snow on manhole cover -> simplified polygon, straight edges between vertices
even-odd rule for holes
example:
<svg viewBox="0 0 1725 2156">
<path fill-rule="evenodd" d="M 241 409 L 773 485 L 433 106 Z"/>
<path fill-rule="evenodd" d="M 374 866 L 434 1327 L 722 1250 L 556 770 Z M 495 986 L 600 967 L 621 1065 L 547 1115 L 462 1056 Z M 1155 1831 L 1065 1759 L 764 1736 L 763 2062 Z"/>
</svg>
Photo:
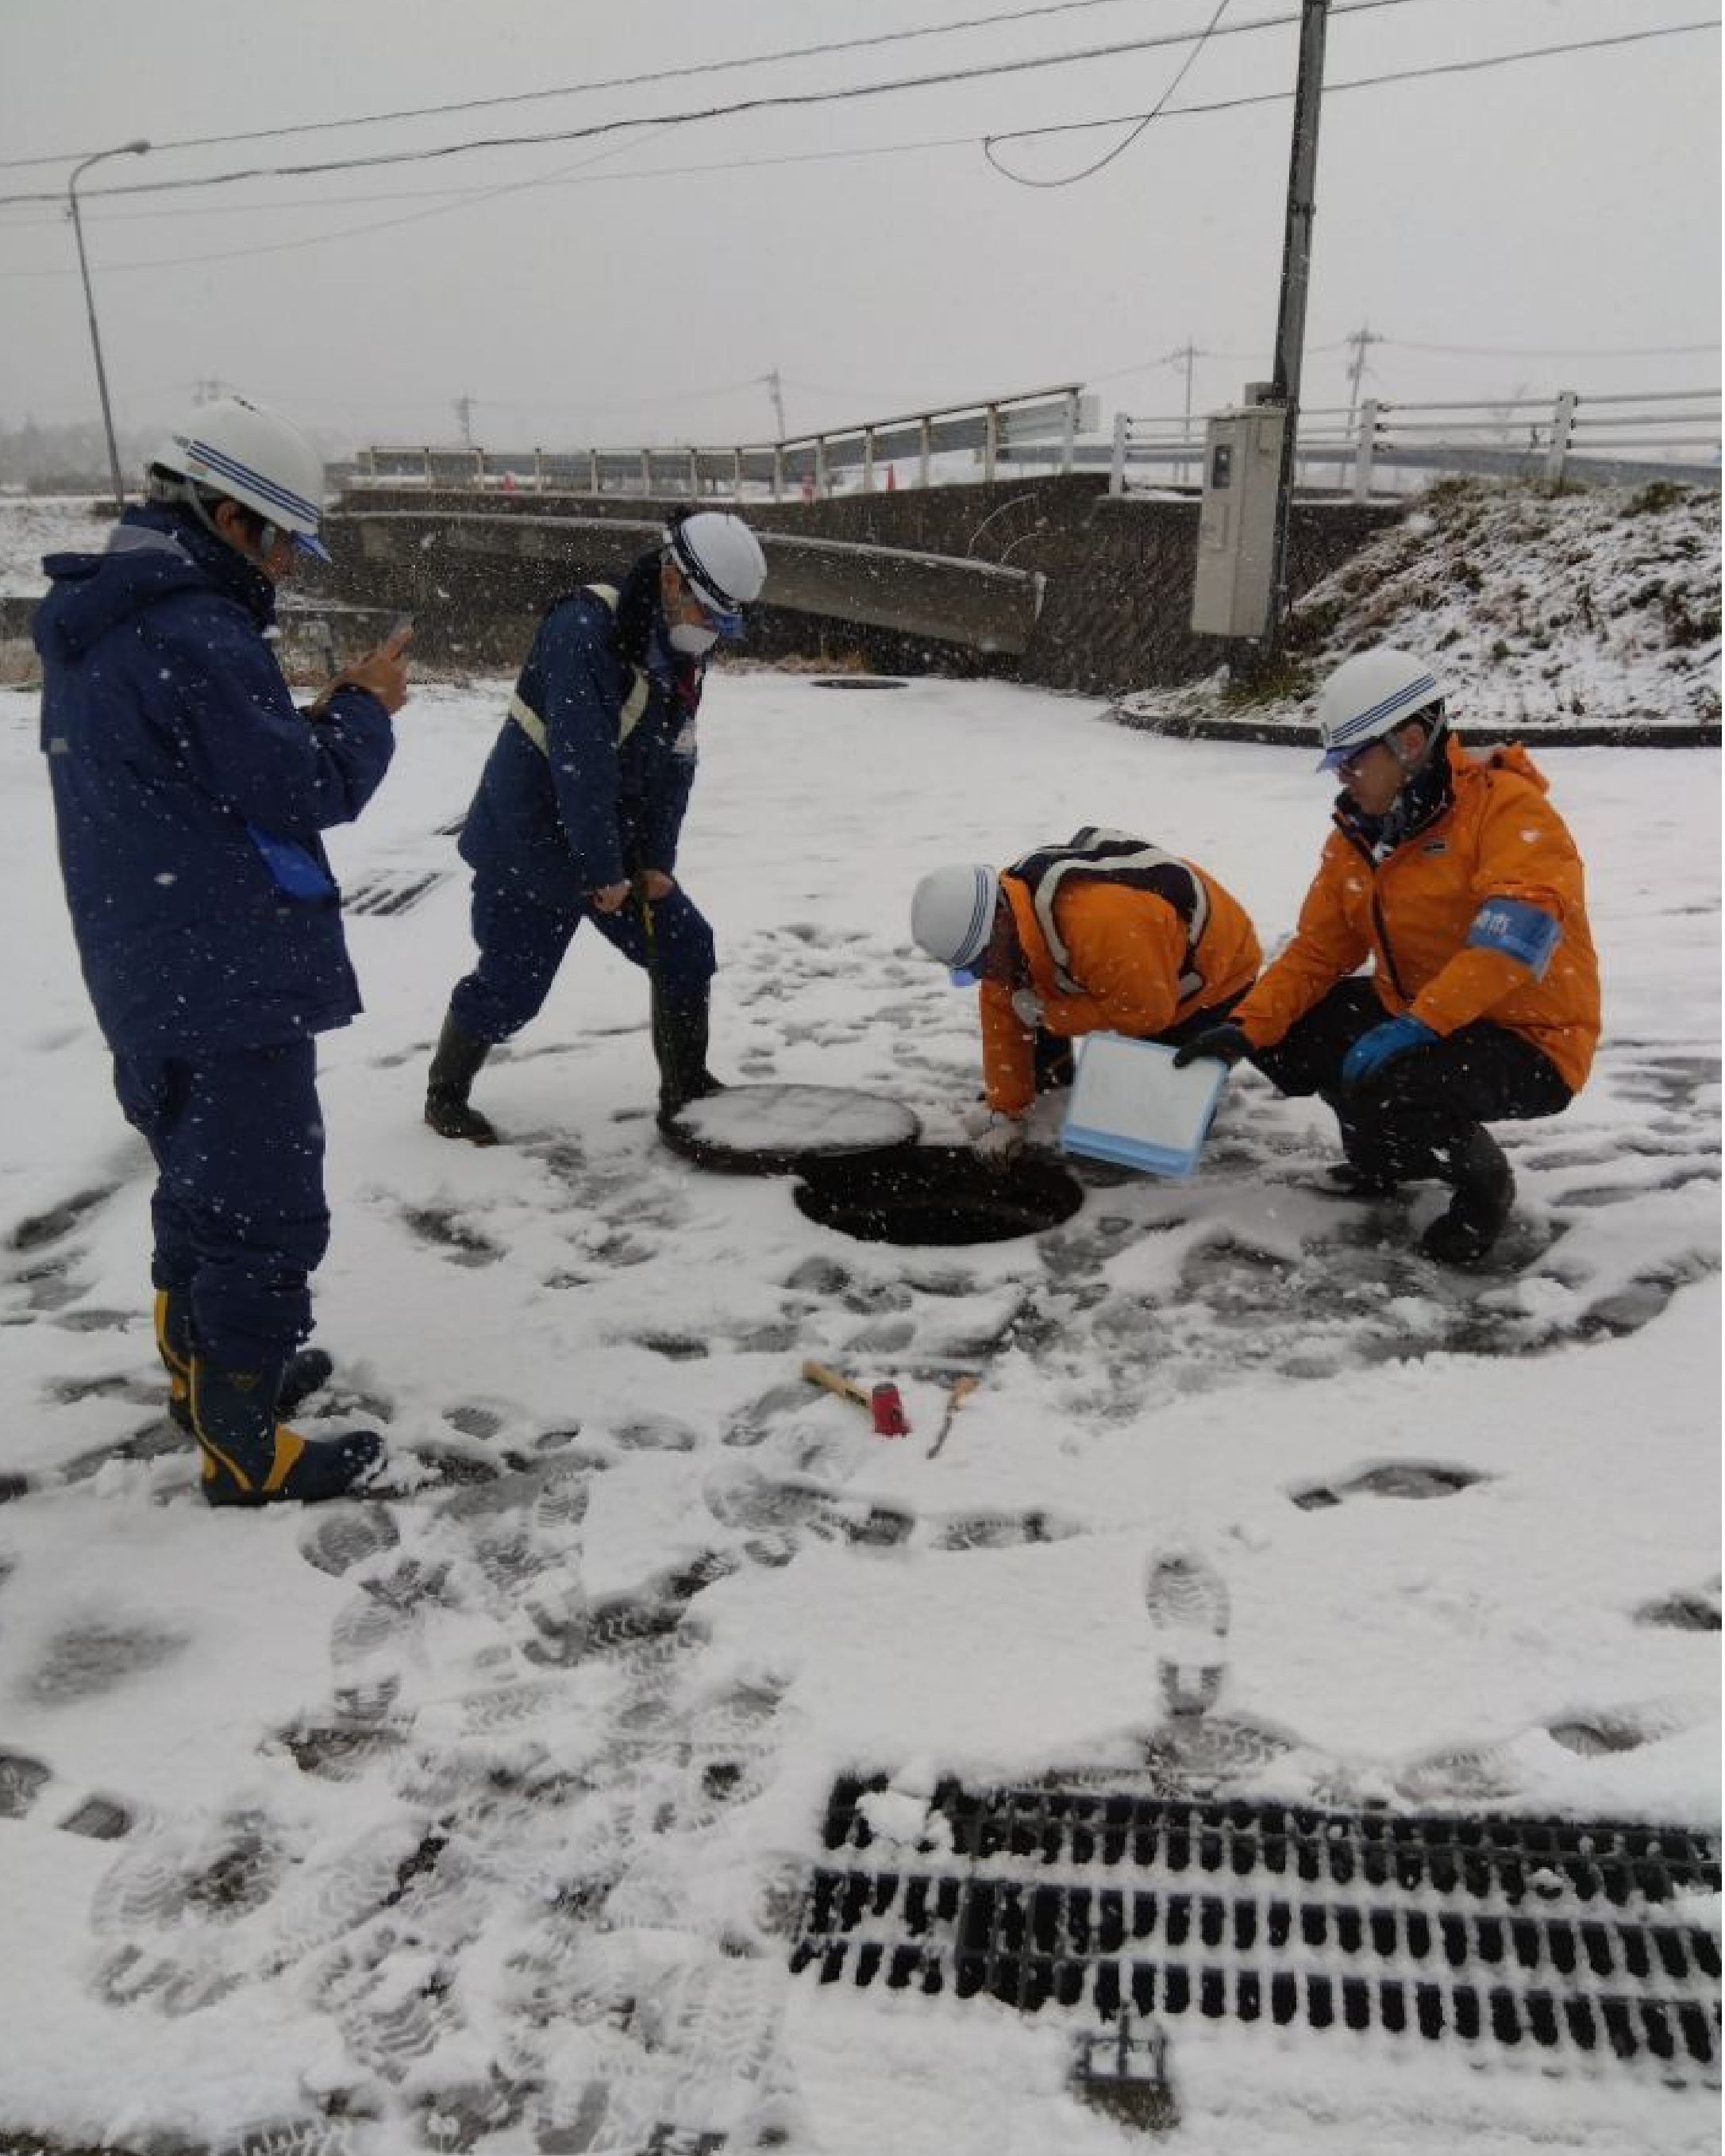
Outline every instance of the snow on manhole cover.
<svg viewBox="0 0 1725 2156">
<path fill-rule="evenodd" d="M 736 1085 L 688 1104 L 660 1127 L 667 1145 L 703 1167 L 731 1172 L 776 1173 L 798 1170 L 810 1162 L 874 1155 L 913 1144 L 920 1133 L 920 1122 L 911 1108 L 895 1100 L 847 1088 L 796 1085 Z"/>
<path fill-rule="evenodd" d="M 1026 2011 L 1052 2006 L 1097 2016 L 1199 2016 L 1517 2049 L 1553 2070 L 1598 2058 L 1644 2067 L 1669 2082 L 1719 2085 L 1718 1837 L 1684 1828 L 1529 1818 L 1331 1812 L 1245 1802 L 1198 1802 L 1054 1785 L 972 1793 L 951 1782 L 937 1789 L 917 1831 L 881 1836 L 883 1779 L 836 1784 L 792 1968 L 913 1994 L 988 1994 Z"/>
</svg>

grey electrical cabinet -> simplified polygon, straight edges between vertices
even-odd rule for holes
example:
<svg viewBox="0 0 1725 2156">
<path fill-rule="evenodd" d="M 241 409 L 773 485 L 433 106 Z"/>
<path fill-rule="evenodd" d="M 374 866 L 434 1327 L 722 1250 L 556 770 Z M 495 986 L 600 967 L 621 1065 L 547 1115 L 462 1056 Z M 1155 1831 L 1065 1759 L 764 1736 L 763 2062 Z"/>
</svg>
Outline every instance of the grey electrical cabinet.
<svg viewBox="0 0 1725 2156">
<path fill-rule="evenodd" d="M 1259 638 L 1265 634 L 1271 608 L 1278 482 L 1287 414 L 1284 405 L 1253 403 L 1211 416 L 1207 422 L 1205 460 L 1191 619 L 1194 632 L 1225 637 Z"/>
</svg>

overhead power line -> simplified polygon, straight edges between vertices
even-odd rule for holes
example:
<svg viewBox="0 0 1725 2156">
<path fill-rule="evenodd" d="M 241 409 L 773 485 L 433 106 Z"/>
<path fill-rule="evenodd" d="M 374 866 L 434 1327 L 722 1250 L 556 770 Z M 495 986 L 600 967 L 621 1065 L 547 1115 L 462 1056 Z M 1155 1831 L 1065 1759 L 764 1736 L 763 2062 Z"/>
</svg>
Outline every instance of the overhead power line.
<svg viewBox="0 0 1725 2156">
<path fill-rule="evenodd" d="M 644 125 L 657 126 L 684 126 L 758 111 L 803 109 L 1111 59 L 1189 42 L 1195 33 L 1190 29 L 1054 54 L 994 61 L 906 77 L 819 90 L 766 94 L 705 108 L 597 121 L 579 126 L 505 136 L 473 137 L 438 146 L 293 164 L 250 167 L 206 176 L 132 182 L 87 192 L 85 202 L 194 190 L 267 177 L 295 177 L 436 161 L 481 151 L 585 140 Z M 61 201 L 61 189 L 0 195 L 0 204 Z M 1346 14 L 1410 3 L 1410 0 L 1353 0 L 1335 12 Z M 1299 18 L 1285 15 L 1230 27 L 1232 33 L 1284 26 Z"/>
<path fill-rule="evenodd" d="M 295 135 L 399 122 L 625 88 L 639 87 L 855 50 L 1122 3 L 1122 0 L 1046 0 L 1045 4 L 942 23 L 736 58 L 521 92 L 211 136 L 156 141 L 155 152 L 218 146 Z M 90 153 L 80 151 L 0 160 L 0 171 L 74 161 Z"/>
<path fill-rule="evenodd" d="M 1081 171 L 1054 179 L 1043 179 L 1013 172 L 996 157 L 991 141 L 983 141 L 984 156 L 990 166 L 1014 183 L 1040 188 L 1053 188 L 1072 185 L 1095 174 L 1122 156 L 1163 110 L 1217 29 L 1230 0 L 1219 0 L 1213 14 L 1155 105 L 1120 143 Z"/>
<path fill-rule="evenodd" d="M 640 170 L 623 175 L 567 177 L 570 170 L 481 189 L 459 191 L 453 201 L 444 198 L 449 191 L 434 191 L 439 198 L 428 209 L 299 239 L 197 254 L 105 265 L 105 275 L 198 264 L 329 244 L 475 205 L 502 194 L 547 187 L 627 183 L 798 164 L 922 153 L 932 150 L 991 144 L 1034 136 L 1132 126 L 1151 116 L 1127 114 L 1022 130 L 993 136 L 949 136 L 875 146 L 792 153 Z M 1326 84 L 1326 95 L 1464 72 L 1478 70 L 1720 28 L 1718 17 L 1607 37 Z M 1165 120 L 1203 116 L 1288 101 L 1291 91 L 1279 90 L 1238 97 L 1163 108 L 1160 116 Z M 37 281 L 76 275 L 73 270 L 0 272 L 4 281 Z M 660 121 L 608 123 L 608 126 L 670 127 L 707 115 L 671 116 Z M 226 180 L 280 175 L 259 173 L 222 176 L 202 182 L 170 183 L 175 186 L 213 186 Z M 57 195 L 0 197 L 0 205 L 49 200 L 59 205 L 63 198 Z M 531 140 L 572 140 L 608 131 L 600 126 Z M 1363 7 L 1405 3 L 1404 0 L 1353 0 L 1353 5 L 1337 11 L 1350 13 Z M 127 188 L 105 191 L 108 196 L 149 191 Z M 441 157 L 448 151 L 416 152 L 418 157 Z M 333 165 L 309 169 L 347 169 L 345 165 Z M 1278 23 L 1291 23 L 1297 18 L 1275 18 Z"/>
<path fill-rule="evenodd" d="M 1421 342 L 1387 336 L 1374 339 L 1389 348 L 1428 354 L 1472 357 L 1520 357 L 1599 358 L 1700 356 L 1722 350 L 1720 340 L 1704 344 L 1658 347 L 1476 347 Z"/>
<path fill-rule="evenodd" d="M 1407 81 L 1477 71 L 1582 52 L 1589 52 L 1720 28 L 1721 18 L 1714 18 L 1447 63 L 1324 84 L 1325 97 L 1348 90 L 1380 87 Z M 1132 125 L 1147 116 L 1139 113 L 1014 130 L 984 137 L 985 147 L 1004 142 Z M 1172 118 L 1244 109 L 1250 106 L 1290 101 L 1291 91 L 1276 90 L 1209 103 L 1168 108 L 1160 116 Z"/>
</svg>

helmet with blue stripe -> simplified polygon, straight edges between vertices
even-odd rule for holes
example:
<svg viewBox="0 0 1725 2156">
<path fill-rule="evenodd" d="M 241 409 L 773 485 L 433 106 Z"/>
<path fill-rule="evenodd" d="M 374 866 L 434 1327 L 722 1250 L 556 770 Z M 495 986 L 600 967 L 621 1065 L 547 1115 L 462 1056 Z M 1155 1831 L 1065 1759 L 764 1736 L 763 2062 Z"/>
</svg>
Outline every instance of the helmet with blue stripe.
<svg viewBox="0 0 1725 2156">
<path fill-rule="evenodd" d="M 913 939 L 927 953 L 952 970 L 956 982 L 968 986 L 990 942 L 999 894 L 998 872 L 984 864 L 950 865 L 931 871 L 919 881 L 912 899 L 911 930 Z"/>
<path fill-rule="evenodd" d="M 1424 661 L 1404 651 L 1386 645 L 1354 655 L 1343 663 L 1326 680 L 1318 699 L 1317 721 L 1324 752 L 1318 769 L 1329 772 L 1412 718 L 1427 719 L 1435 737 L 1444 719 L 1444 690 Z"/>
<path fill-rule="evenodd" d="M 317 536 L 324 497 L 324 460 L 310 440 L 286 419 L 244 398 L 229 396 L 198 407 L 153 456 L 153 467 L 177 475 L 199 490 L 239 502 L 290 536 L 297 548 L 323 561 L 331 558 Z"/>
<path fill-rule="evenodd" d="M 743 634 L 743 610 L 757 598 L 767 576 L 766 557 L 757 537 L 741 517 L 726 511 L 696 511 L 674 516 L 661 535 L 665 554 L 706 612 L 711 623 L 721 636 L 735 639 Z"/>
</svg>

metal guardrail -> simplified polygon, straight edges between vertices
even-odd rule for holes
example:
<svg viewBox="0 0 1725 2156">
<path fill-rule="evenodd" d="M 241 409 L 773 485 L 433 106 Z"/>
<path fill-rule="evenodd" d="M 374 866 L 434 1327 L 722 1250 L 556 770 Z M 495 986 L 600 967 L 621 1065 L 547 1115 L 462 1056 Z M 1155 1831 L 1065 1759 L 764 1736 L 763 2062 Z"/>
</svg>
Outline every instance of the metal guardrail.
<svg viewBox="0 0 1725 2156">
<path fill-rule="evenodd" d="M 1067 471 L 1075 469 L 1079 437 L 1098 426 L 1097 401 L 1074 384 L 830 429 L 778 441 L 716 447 L 493 450 L 479 446 L 375 445 L 361 450 L 349 484 L 416 482 L 439 488 L 581 491 L 655 498 L 740 493 L 763 486 L 778 501 L 788 492 L 824 495 L 837 471 L 860 471 L 865 490 L 872 490 L 883 466 L 893 485 L 900 465 L 914 466 L 917 485 L 929 485 L 934 458 L 957 452 L 977 457 L 981 478 L 992 480 L 1000 463 L 1031 457 Z"/>
<path fill-rule="evenodd" d="M 1296 479 L 1348 489 L 1358 501 L 1369 498 L 1378 467 L 1532 476 L 1555 485 L 1567 475 L 1640 480 L 1664 478 L 1720 485 L 1721 392 L 1712 389 L 1586 395 L 1567 390 L 1553 398 L 1425 403 L 1367 399 L 1358 407 L 1301 410 L 1296 453 Z M 1139 418 L 1118 413 L 1109 461 L 1111 494 L 1123 495 L 1134 467 L 1173 468 L 1183 479 L 1203 474 L 1204 439 L 1184 418 Z M 1667 453 L 1687 449 L 1710 452 L 1704 459 L 1683 459 Z M 1081 450 L 1080 464 L 1101 460 Z"/>
</svg>

